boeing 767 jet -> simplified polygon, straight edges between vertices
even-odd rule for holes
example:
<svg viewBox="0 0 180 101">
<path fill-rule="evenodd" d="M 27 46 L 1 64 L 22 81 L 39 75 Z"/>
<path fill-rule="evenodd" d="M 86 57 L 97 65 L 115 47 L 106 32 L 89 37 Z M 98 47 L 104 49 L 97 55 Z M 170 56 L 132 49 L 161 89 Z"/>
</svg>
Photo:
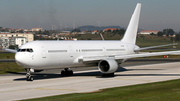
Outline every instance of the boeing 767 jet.
<svg viewBox="0 0 180 101">
<path fill-rule="evenodd" d="M 139 3 L 138 3 L 135 9 L 128 26 L 126 31 L 122 39 L 117 41 L 108 41 L 104 40 L 94 41 L 59 41 L 61 40 L 53 41 L 35 41 L 29 42 L 21 46 L 17 51 L 15 50 L 6 49 L 6 51 L 17 53 L 15 55 L 15 59 L 16 63 L 22 67 L 27 71 L 27 76 L 26 74 L 27 81 L 33 81 L 33 77 L 31 76 L 31 72 L 39 71 L 41 70 L 58 68 L 65 69 L 61 71 L 61 75 L 73 75 L 73 71 L 69 68 L 76 67 L 86 67 L 97 66 L 100 72 L 104 75 L 114 76 L 115 71 L 119 68 L 121 63 L 130 58 L 151 56 L 164 55 L 175 53 L 180 53 L 180 51 L 176 51 L 160 52 L 150 53 L 136 54 L 136 52 L 145 49 L 164 46 L 165 45 L 158 46 L 141 48 L 136 45 L 136 39 L 141 8 L 141 4 Z"/>
</svg>

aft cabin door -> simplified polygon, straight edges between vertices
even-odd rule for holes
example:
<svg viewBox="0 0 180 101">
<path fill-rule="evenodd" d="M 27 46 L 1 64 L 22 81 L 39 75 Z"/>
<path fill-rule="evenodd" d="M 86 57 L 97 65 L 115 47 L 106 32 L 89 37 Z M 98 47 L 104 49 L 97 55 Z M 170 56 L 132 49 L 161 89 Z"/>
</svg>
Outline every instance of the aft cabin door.
<svg viewBox="0 0 180 101">
<path fill-rule="evenodd" d="M 46 51 L 44 46 L 41 47 L 42 53 L 42 58 L 46 58 Z"/>
</svg>

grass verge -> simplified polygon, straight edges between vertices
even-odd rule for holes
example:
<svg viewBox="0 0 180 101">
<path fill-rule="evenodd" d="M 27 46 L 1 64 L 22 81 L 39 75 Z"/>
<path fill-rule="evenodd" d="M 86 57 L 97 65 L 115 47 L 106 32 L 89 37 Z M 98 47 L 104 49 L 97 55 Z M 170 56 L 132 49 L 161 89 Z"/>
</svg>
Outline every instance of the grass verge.
<svg viewBox="0 0 180 101">
<path fill-rule="evenodd" d="M 15 55 L 15 53 L 1 53 L 0 55 L 0 59 L 14 59 Z"/>
<path fill-rule="evenodd" d="M 3 74 L 11 72 L 21 72 L 25 70 L 14 62 L 6 63 L 8 62 L 0 62 L 0 74 Z"/>
<path fill-rule="evenodd" d="M 21 100 L 24 101 L 179 101 L 180 99 L 180 80 L 178 79 L 179 80 L 175 80 L 160 82 L 154 83 L 144 84 L 129 86 L 112 88 L 101 90 L 100 92 L 90 93 L 81 93 L 69 94 L 53 96 L 40 98 L 25 100 Z"/>
</svg>

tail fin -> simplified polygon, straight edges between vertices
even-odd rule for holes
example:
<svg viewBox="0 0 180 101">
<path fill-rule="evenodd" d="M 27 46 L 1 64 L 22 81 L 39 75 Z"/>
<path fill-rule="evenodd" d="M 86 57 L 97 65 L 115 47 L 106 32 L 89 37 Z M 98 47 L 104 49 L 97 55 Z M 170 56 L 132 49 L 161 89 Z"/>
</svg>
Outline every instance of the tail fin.
<svg viewBox="0 0 180 101">
<path fill-rule="evenodd" d="M 141 7 L 141 3 L 138 3 L 136 6 L 136 7 L 130 21 L 126 31 L 124 35 L 124 36 L 121 41 L 124 42 L 132 43 L 135 44 L 136 40 L 137 32 L 139 21 Z"/>
</svg>

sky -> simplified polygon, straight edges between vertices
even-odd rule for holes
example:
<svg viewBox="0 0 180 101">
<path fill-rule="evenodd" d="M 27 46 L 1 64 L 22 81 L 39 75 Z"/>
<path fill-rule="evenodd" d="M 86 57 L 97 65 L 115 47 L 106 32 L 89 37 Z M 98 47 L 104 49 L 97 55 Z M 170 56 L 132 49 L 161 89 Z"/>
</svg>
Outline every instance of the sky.
<svg viewBox="0 0 180 101">
<path fill-rule="evenodd" d="M 120 26 L 126 28 L 137 3 L 142 3 L 140 20 L 139 24 L 139 28 L 146 30 L 156 30 L 161 31 L 166 28 L 171 28 L 178 32 L 180 31 L 180 0 L 0 0 L 0 26 L 6 28 L 24 28 L 30 29 L 36 27 L 41 27 L 44 29 L 51 29 L 52 25 L 56 25 L 57 29 L 64 28 L 65 26 L 69 28 L 78 27 L 86 25 L 90 25 L 99 26 L 99 21 L 101 26 Z"/>
</svg>

